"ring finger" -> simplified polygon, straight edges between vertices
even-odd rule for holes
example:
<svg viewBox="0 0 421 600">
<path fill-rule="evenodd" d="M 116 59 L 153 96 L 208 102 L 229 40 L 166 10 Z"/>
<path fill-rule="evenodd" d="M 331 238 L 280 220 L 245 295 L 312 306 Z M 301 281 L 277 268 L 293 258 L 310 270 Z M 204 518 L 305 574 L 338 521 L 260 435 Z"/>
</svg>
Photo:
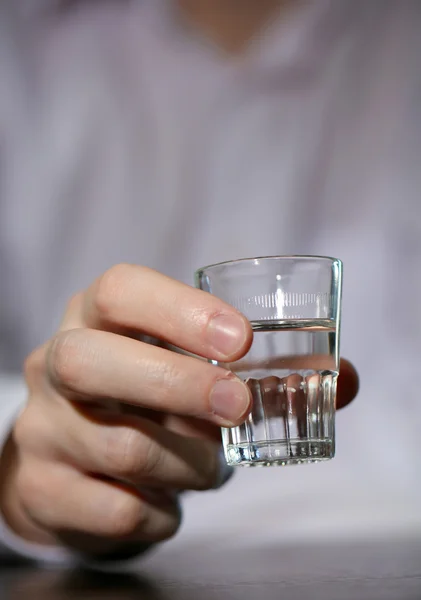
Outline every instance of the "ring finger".
<svg viewBox="0 0 421 600">
<path fill-rule="evenodd" d="M 35 454 L 39 453 L 38 439 L 43 439 L 43 447 L 49 448 L 49 456 L 87 473 L 103 476 L 142 487 L 202 490 L 217 487 L 224 476 L 220 458 L 220 444 L 212 440 L 185 436 L 170 430 L 148 419 L 129 415 L 114 415 L 92 411 L 84 405 L 70 403 L 54 405 L 50 403 L 48 407 L 48 418 L 43 417 L 39 409 L 31 417 L 32 428 L 30 436 L 26 436 L 25 448 Z M 61 435 L 57 438 L 55 433 L 59 421 Z M 27 412 L 34 411 L 34 408 L 28 407 Z"/>
</svg>

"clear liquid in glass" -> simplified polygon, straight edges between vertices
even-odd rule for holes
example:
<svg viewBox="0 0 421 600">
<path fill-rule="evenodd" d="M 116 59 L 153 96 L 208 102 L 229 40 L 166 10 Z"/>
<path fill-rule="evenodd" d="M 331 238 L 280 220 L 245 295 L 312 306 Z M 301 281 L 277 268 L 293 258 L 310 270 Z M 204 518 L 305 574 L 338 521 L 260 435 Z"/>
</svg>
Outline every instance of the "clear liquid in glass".
<svg viewBox="0 0 421 600">
<path fill-rule="evenodd" d="M 253 409 L 246 422 L 238 427 L 223 430 L 224 451 L 228 464 L 235 466 L 263 466 L 297 464 L 330 459 L 334 456 L 334 416 L 338 362 L 335 321 L 320 319 L 293 319 L 285 321 L 252 321 L 254 336 L 252 347 L 245 357 L 227 366 L 248 384 L 253 398 Z"/>
</svg>

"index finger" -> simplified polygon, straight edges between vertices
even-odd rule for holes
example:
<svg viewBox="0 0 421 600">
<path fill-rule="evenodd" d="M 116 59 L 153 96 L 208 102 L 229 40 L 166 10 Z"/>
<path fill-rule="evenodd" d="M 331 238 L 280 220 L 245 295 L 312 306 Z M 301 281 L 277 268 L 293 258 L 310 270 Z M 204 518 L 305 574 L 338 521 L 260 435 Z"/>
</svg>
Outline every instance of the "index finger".
<svg viewBox="0 0 421 600">
<path fill-rule="evenodd" d="M 241 313 L 215 296 L 183 284 L 146 267 L 125 264 L 113 267 L 95 281 L 85 294 L 82 309 L 82 316 L 86 327 L 111 331 L 124 329 L 133 330 L 155 337 L 202 357 L 226 362 L 236 360 L 247 352 L 252 342 L 252 330 L 249 322 Z"/>
</svg>

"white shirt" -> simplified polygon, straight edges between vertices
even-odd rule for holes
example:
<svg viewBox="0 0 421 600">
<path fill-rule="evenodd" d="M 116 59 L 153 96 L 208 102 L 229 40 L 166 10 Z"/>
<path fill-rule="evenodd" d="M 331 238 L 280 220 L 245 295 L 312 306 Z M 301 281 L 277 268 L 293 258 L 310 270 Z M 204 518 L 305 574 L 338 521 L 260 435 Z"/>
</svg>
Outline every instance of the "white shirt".
<svg viewBox="0 0 421 600">
<path fill-rule="evenodd" d="M 280 254 L 326 254 L 342 258 L 345 268 L 341 353 L 355 363 L 361 375 L 361 392 L 354 405 L 337 415 L 337 457 L 330 463 L 285 469 L 243 470 L 220 493 L 192 494 L 185 501 L 185 524 L 180 534 L 163 549 L 204 539 L 225 546 L 271 539 L 289 544 L 290 540 L 421 533 L 421 492 L 418 438 L 421 421 L 418 375 L 420 364 L 421 318 L 419 308 L 421 285 L 421 69 L 421 4 L 415 0 L 316 0 L 304 3 L 258 38 L 241 59 L 229 59 L 185 24 L 166 0 L 82 3 L 73 10 L 52 19 L 47 10 L 25 11 L 19 2 L 8 1 L 0 9 L 0 127 L 2 168 L 0 202 L 0 366 L 9 379 L 1 378 L 0 428 L 4 439 L 25 394 L 21 382 L 19 394 L 10 380 L 19 373 L 24 356 L 55 331 L 68 298 L 116 262 L 142 263 L 191 284 L 194 269 L 204 264 L 246 256 Z M 67 553 L 23 544 L 2 527 L 4 548 L 51 560 L 67 560 Z"/>
</svg>

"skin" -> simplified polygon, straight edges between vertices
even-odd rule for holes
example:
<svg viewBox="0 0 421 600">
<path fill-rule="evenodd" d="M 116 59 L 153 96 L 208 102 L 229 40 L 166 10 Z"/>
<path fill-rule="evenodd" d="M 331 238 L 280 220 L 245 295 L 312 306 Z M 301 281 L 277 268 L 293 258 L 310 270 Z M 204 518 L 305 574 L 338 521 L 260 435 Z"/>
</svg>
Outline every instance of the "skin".
<svg viewBox="0 0 421 600">
<path fill-rule="evenodd" d="M 146 268 L 130 265 L 118 265 L 109 270 L 69 302 L 60 329 L 54 337 L 32 353 L 24 364 L 28 392 L 28 404 L 17 420 L 0 460 L 0 508 L 12 530 L 29 541 L 47 545 L 66 544 L 97 555 L 110 553 L 135 544 L 165 540 L 175 534 L 181 521 L 174 490 L 205 490 L 220 485 L 222 476 L 218 453 L 220 446 L 219 427 L 237 425 L 244 421 L 252 405 L 248 388 L 232 374 L 199 358 L 233 362 L 246 354 L 252 341 L 252 332 L 246 318 L 215 297 L 177 282 Z M 241 0 L 241 11 L 237 11 L 239 0 L 177 0 L 185 15 L 226 51 L 236 53 L 241 51 L 282 3 L 270 0 Z M 338 387 L 337 408 L 343 407 L 355 397 L 358 389 L 357 373 L 350 363 L 342 361 Z M 186 356 L 169 350 L 171 344 L 198 357 Z M 157 346 L 144 342 L 145 335 L 161 340 Z"/>
<path fill-rule="evenodd" d="M 246 50 L 248 43 L 262 31 L 270 22 L 272 18 L 286 15 L 300 0 L 255 0 L 175 0 L 182 13 L 192 25 L 209 39 L 228 55 L 237 55 Z"/>
<path fill-rule="evenodd" d="M 173 490 L 204 490 L 217 486 L 221 476 L 218 458 L 219 427 L 240 424 L 249 412 L 251 401 L 247 386 L 229 372 L 204 361 L 140 341 L 140 333 L 150 335 L 202 357 L 227 362 L 234 361 L 246 353 L 252 341 L 252 331 L 246 318 L 216 297 L 173 280 L 147 268 L 130 265 L 117 265 L 96 280 L 86 292 L 77 295 L 70 302 L 57 335 L 33 353 L 26 362 L 25 374 L 29 392 L 28 405 L 17 420 L 2 463 L 2 510 L 13 529 L 22 537 L 41 544 L 67 543 L 94 553 L 108 553 L 125 544 L 136 542 L 157 542 L 171 537 L 177 530 L 180 520 Z M 357 376 L 351 365 L 343 361 L 339 382 L 338 407 L 347 404 L 357 392 Z M 138 487 L 149 490 L 147 494 L 137 491 Z"/>
</svg>

